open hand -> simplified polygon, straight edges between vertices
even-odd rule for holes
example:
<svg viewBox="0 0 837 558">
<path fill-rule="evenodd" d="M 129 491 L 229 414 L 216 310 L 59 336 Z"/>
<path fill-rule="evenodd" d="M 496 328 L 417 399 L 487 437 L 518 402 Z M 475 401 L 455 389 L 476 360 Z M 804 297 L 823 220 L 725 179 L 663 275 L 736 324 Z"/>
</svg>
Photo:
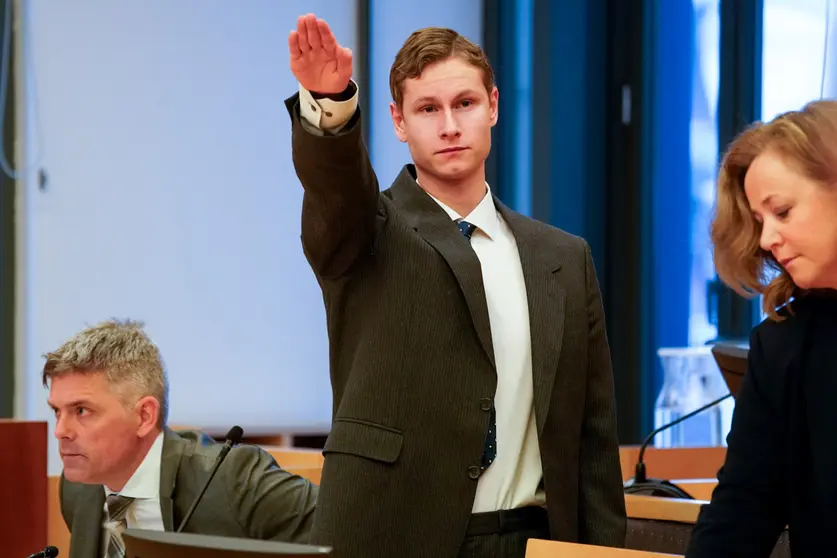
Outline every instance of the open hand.
<svg viewBox="0 0 837 558">
<path fill-rule="evenodd" d="M 289 37 L 290 68 L 298 82 L 307 90 L 324 94 L 338 94 L 344 91 L 350 82 L 352 71 L 352 54 L 350 49 L 341 46 L 336 40 L 327 23 L 311 14 L 298 17 L 296 30 L 291 31 Z"/>
</svg>

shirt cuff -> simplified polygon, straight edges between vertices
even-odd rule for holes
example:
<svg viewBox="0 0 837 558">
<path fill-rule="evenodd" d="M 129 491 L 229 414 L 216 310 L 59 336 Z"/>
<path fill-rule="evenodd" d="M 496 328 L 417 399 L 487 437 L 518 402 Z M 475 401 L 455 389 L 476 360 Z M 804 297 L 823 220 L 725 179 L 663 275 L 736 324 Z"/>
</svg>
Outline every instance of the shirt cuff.
<svg viewBox="0 0 837 558">
<path fill-rule="evenodd" d="M 337 133 L 347 124 L 357 110 L 358 102 L 358 90 L 357 83 L 351 82 L 354 87 L 354 94 L 346 101 L 337 101 L 327 98 L 314 99 L 312 93 L 299 84 L 300 114 L 307 122 L 316 128 L 331 133 Z"/>
</svg>

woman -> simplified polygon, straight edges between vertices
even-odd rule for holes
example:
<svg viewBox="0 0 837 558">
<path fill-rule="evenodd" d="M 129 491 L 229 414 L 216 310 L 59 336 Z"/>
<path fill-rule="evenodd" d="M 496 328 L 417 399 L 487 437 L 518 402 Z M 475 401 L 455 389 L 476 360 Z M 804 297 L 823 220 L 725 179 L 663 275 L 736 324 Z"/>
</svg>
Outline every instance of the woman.
<svg viewBox="0 0 837 558">
<path fill-rule="evenodd" d="M 719 174 L 716 215 L 712 228 L 716 269 L 724 282 L 742 294 L 762 293 L 768 318 L 751 333 L 748 369 L 737 398 L 726 459 L 710 504 L 701 510 L 686 557 L 768 557 L 783 529 L 788 526 L 793 558 L 826 555 L 834 551 L 837 522 L 837 270 L 837 101 L 816 101 L 801 110 L 784 114 L 767 124 L 757 124 L 739 136 L 728 149 Z"/>
</svg>

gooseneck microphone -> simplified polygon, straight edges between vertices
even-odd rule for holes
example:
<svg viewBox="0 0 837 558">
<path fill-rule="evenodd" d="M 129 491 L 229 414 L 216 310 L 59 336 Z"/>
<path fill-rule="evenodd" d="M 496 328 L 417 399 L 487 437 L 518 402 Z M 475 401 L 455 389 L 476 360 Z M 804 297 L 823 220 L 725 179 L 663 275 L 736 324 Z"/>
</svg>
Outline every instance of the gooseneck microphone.
<svg viewBox="0 0 837 558">
<path fill-rule="evenodd" d="M 185 527 L 203 496 L 221 464 L 231 449 L 238 444 L 243 436 L 243 429 L 239 426 L 234 426 L 229 431 L 226 437 L 225 443 L 217 457 L 209 476 L 205 482 L 201 490 L 182 520 L 176 532 L 181 532 Z"/>
<path fill-rule="evenodd" d="M 26 558 L 54 558 L 59 555 L 59 551 L 57 547 L 53 546 L 47 546 L 41 551 L 33 554 Z"/>
<path fill-rule="evenodd" d="M 624 494 L 639 494 L 687 499 L 694 499 L 691 495 L 676 485 L 667 480 L 648 478 L 644 461 L 644 452 L 656 435 L 702 412 L 719 404 L 734 395 L 731 393 L 727 394 L 652 431 L 646 438 L 640 448 L 634 478 L 627 481 L 624 487 Z"/>
</svg>

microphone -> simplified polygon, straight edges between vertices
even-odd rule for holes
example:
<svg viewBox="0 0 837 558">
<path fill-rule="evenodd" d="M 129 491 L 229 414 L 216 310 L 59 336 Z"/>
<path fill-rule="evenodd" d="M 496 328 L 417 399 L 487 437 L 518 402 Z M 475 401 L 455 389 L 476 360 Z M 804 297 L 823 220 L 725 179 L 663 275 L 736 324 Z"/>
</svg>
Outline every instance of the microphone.
<svg viewBox="0 0 837 558">
<path fill-rule="evenodd" d="M 733 396 L 732 392 L 690 412 L 652 431 L 646 438 L 641 446 L 635 470 L 635 477 L 624 484 L 624 493 L 677 498 L 694 500 L 694 498 L 681 488 L 667 480 L 648 478 L 644 461 L 644 454 L 646 449 L 656 435 L 716 405 Z"/>
<path fill-rule="evenodd" d="M 47 546 L 41 551 L 33 554 L 26 558 L 54 558 L 59 555 L 59 551 L 57 547 L 53 546 Z"/>
<path fill-rule="evenodd" d="M 233 446 L 239 443 L 243 435 L 243 429 L 239 426 L 233 426 L 229 431 L 226 437 L 225 443 L 217 457 L 209 476 L 205 482 L 201 490 L 184 517 L 176 531 L 178 533 L 182 531 L 191 517 L 199 502 L 203 496 L 221 464 Z"/>
</svg>

